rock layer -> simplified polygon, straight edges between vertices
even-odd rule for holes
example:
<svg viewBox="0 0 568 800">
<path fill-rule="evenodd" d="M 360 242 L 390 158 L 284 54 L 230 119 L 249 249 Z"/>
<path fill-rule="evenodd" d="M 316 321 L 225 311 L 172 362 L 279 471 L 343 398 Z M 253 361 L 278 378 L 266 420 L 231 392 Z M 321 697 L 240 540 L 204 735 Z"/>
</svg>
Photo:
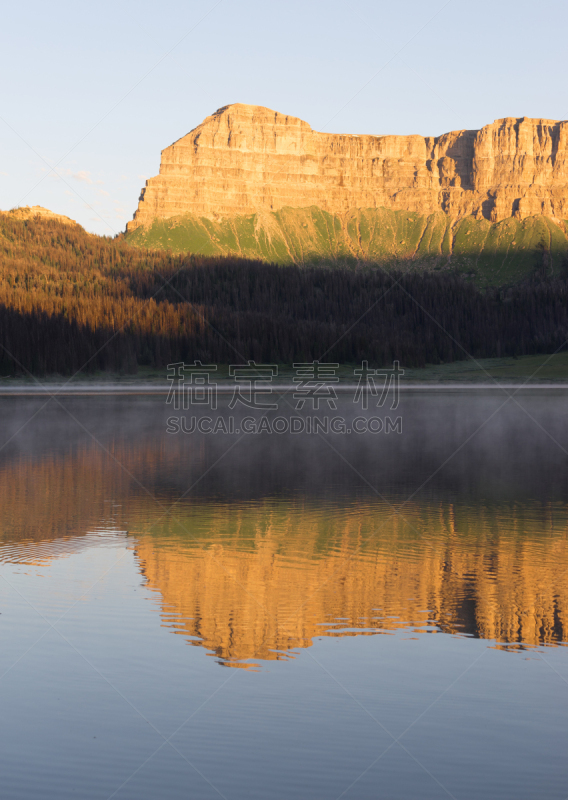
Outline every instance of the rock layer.
<svg viewBox="0 0 568 800">
<path fill-rule="evenodd" d="M 146 181 L 134 219 L 126 226 L 129 232 L 154 220 L 190 215 L 212 219 L 277 211 L 285 207 L 300 208 L 315 206 L 329 213 L 341 216 L 354 209 L 382 208 L 431 214 L 442 211 L 455 218 L 470 216 L 495 222 L 511 217 L 521 219 L 538 214 L 564 219 L 568 217 L 568 123 L 545 119 L 503 118 L 478 130 L 454 131 L 437 137 L 407 136 L 338 135 L 316 132 L 304 121 L 258 106 L 235 104 L 223 107 L 182 138 L 163 150 L 159 175 Z"/>
</svg>

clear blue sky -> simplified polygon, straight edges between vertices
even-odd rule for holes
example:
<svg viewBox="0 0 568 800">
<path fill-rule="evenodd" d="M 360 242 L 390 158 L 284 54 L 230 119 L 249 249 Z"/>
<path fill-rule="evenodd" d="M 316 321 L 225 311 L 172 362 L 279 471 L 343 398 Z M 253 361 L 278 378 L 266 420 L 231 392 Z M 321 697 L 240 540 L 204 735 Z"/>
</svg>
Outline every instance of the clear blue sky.
<svg viewBox="0 0 568 800">
<path fill-rule="evenodd" d="M 564 0 L 476 0 L 435 0 L 352 0 L 348 3 L 331 0 L 272 2 L 265 0 L 162 0 L 159 4 L 142 0 L 100 0 L 96 3 L 34 1 L 4 4 L 0 37 L 2 91 L 0 109 L 0 209 L 38 204 L 72 217 L 92 231 L 114 235 L 131 219 L 145 178 L 157 174 L 161 150 L 194 127 L 217 108 L 232 102 L 257 104 L 300 117 L 321 131 L 352 133 L 437 135 L 452 129 L 477 128 L 505 115 L 567 119 L 566 68 L 568 5 Z M 48 172 L 57 163 L 57 174 Z"/>
</svg>

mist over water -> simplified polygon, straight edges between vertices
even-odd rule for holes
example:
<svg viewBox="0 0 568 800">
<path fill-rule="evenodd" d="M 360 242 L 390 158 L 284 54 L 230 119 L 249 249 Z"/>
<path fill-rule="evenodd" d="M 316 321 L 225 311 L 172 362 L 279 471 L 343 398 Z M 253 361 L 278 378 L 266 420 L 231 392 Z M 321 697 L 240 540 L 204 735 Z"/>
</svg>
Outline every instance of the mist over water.
<svg viewBox="0 0 568 800">
<path fill-rule="evenodd" d="M 351 796 L 416 797 L 445 796 L 437 780 L 455 797 L 564 797 L 568 774 L 560 754 L 566 741 L 568 606 L 568 455 L 567 394 L 520 391 L 511 400 L 503 391 L 448 392 L 402 392 L 399 407 L 362 411 L 342 394 L 335 409 L 301 412 L 283 402 L 266 416 L 340 417 L 351 430 L 356 417 L 402 418 L 402 433 L 242 434 L 244 417 L 261 418 L 262 412 L 228 407 L 228 396 L 209 417 L 234 418 L 239 434 L 167 433 L 168 418 L 197 416 L 194 410 L 175 410 L 159 396 L 33 397 L 1 397 L 0 484 L 0 675 L 0 706 L 12 724 L 10 736 L 0 737 L 0 764 L 13 797 L 38 796 L 17 745 L 24 743 L 42 781 L 42 797 L 86 797 L 124 797 L 179 797 L 190 779 L 199 783 L 198 796 L 218 796 L 208 780 L 227 797 L 274 796 L 337 797 L 355 781 Z M 174 740 L 182 755 L 167 746 L 145 764 L 145 759 L 182 725 Z M 410 727 L 404 741 L 413 758 L 393 740 Z"/>
<path fill-rule="evenodd" d="M 259 498 L 274 497 L 316 497 L 329 494 L 384 495 L 400 503 L 418 490 L 421 498 L 488 500 L 518 500 L 565 501 L 568 488 L 568 392 L 557 390 L 553 395 L 533 390 L 515 392 L 496 389 L 479 392 L 403 392 L 398 408 L 392 412 L 388 407 L 362 412 L 346 397 L 340 396 L 337 410 L 296 411 L 290 394 L 280 402 L 280 411 L 228 410 L 229 397 L 222 397 L 219 409 L 209 415 L 234 417 L 236 428 L 245 416 L 270 419 L 295 416 L 342 417 L 348 426 L 357 415 L 402 418 L 402 433 L 351 434 L 238 434 L 166 433 L 168 417 L 184 418 L 189 428 L 191 418 L 205 415 L 195 410 L 176 410 L 161 396 L 58 397 L 55 401 L 41 397 L 0 397 L 2 424 L 0 439 L 0 465 L 6 469 L 17 463 L 40 463 L 42 458 L 59 459 L 86 452 L 117 456 L 115 466 L 120 469 L 118 450 L 127 461 L 134 483 L 139 480 L 147 490 L 176 499 L 192 487 L 187 497 Z"/>
</svg>

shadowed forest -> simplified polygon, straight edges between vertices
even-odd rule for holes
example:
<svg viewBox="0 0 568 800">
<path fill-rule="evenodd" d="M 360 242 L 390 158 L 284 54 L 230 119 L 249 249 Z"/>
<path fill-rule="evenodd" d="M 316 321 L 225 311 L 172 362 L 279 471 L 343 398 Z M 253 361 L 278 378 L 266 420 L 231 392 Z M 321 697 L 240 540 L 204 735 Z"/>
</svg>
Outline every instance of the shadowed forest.
<svg viewBox="0 0 568 800">
<path fill-rule="evenodd" d="M 521 284 L 481 290 L 455 273 L 386 272 L 375 266 L 355 269 L 285 266 L 234 257 L 179 255 L 133 247 L 122 237 L 111 239 L 88 234 L 79 226 L 41 218 L 22 220 L 0 213 L 0 373 L 6 375 L 32 373 L 36 375 L 105 371 L 135 373 L 140 365 L 160 368 L 172 362 L 242 363 L 248 359 L 281 364 L 317 359 L 351 364 L 365 359 L 380 367 L 398 359 L 403 366 L 415 367 L 461 360 L 468 354 L 478 358 L 550 353 L 564 347 L 568 334 L 568 280 L 547 275 L 547 252 L 541 252 L 532 275 Z"/>
</svg>

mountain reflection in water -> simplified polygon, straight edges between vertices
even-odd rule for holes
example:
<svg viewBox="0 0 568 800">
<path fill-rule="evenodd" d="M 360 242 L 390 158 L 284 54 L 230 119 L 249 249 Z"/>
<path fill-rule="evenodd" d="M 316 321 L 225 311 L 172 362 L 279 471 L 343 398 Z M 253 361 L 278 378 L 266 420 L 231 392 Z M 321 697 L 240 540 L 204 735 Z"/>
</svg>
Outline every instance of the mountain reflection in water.
<svg viewBox="0 0 568 800">
<path fill-rule="evenodd" d="M 149 586 L 160 593 L 164 623 L 227 662 L 282 658 L 293 649 L 309 647 L 313 638 L 321 635 L 344 636 L 408 628 L 414 633 L 436 631 L 494 639 L 503 647 L 562 643 L 566 636 L 568 606 L 566 521 L 554 522 L 554 508 L 524 507 L 494 507 L 414 506 L 405 510 L 406 521 L 370 504 L 350 508 L 312 508 L 290 504 L 261 503 L 248 506 L 194 509 L 182 522 L 184 527 L 140 538 L 135 548 Z M 199 540 L 189 540 L 186 531 Z"/>
<path fill-rule="evenodd" d="M 527 495 L 526 459 L 496 461 L 491 475 L 502 477 L 506 466 L 512 479 L 476 498 L 471 486 L 488 480 L 479 450 L 463 453 L 430 492 L 417 495 L 396 514 L 392 510 L 406 500 L 399 476 L 421 482 L 412 447 L 386 470 L 375 444 L 361 441 L 357 471 L 376 465 L 375 483 L 385 490 L 385 473 L 392 478 L 387 495 L 362 490 L 350 468 L 332 457 L 322 442 L 310 443 L 313 463 L 320 465 L 302 490 L 301 471 L 308 458 L 297 441 L 286 457 L 271 450 L 267 461 L 267 441 L 246 442 L 246 450 L 227 458 L 224 474 L 214 474 L 167 513 L 195 478 L 214 465 L 220 441 L 166 439 L 150 405 L 139 410 L 144 424 L 98 431 L 99 444 L 84 436 L 63 443 L 35 446 L 6 455 L 0 469 L 1 536 L 0 561 L 35 563 L 99 543 L 101 535 L 134 548 L 145 584 L 156 593 L 162 623 L 228 665 L 247 666 L 256 661 L 289 658 L 321 636 L 372 635 L 407 628 L 411 636 L 433 631 L 494 640 L 493 647 L 512 648 L 563 644 L 568 637 L 567 518 L 558 465 L 549 457 L 556 483 L 543 474 Z M 501 428 L 501 452 L 510 454 L 507 436 L 515 434 L 514 423 L 509 434 Z M 456 492 L 456 475 L 468 474 L 467 490 Z M 422 445 L 419 461 L 428 461 L 424 430 L 419 428 Z M 539 451 L 532 446 L 537 472 Z"/>
</svg>

